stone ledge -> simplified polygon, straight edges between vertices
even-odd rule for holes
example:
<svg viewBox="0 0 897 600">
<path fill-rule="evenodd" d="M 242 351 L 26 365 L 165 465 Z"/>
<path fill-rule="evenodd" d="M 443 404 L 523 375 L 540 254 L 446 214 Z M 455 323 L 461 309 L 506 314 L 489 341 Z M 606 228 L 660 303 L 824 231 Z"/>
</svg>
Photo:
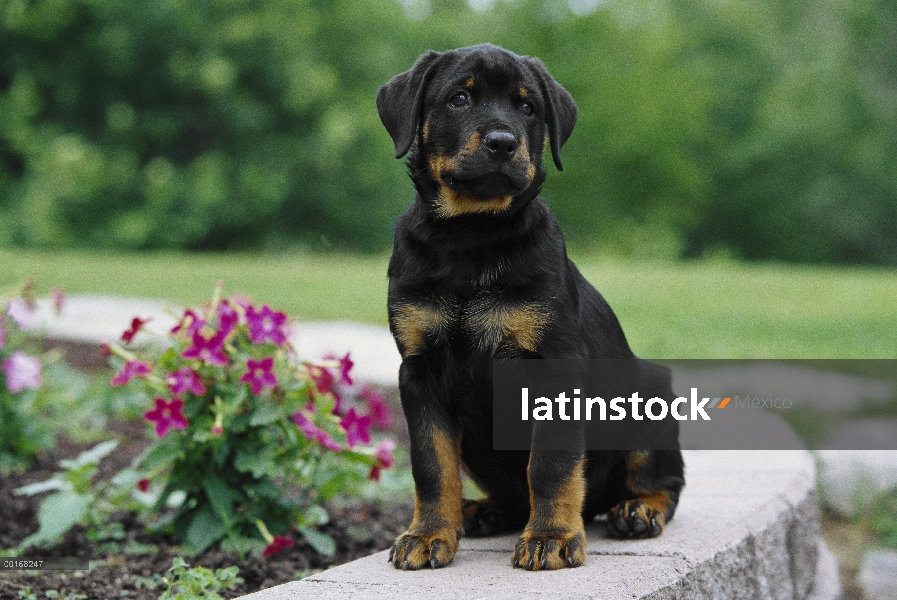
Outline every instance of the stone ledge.
<svg viewBox="0 0 897 600">
<path fill-rule="evenodd" d="M 443 569 L 402 572 L 386 564 L 387 550 L 307 578 L 242 597 L 246 600 L 291 600 L 301 598 L 343 599 L 348 598 L 519 598 L 524 591 L 529 597 L 616 600 L 702 599 L 707 598 L 743 599 L 834 600 L 841 594 L 836 579 L 832 580 L 832 554 L 820 549 L 814 461 L 806 451 L 685 451 L 687 485 L 675 517 L 661 537 L 651 540 L 623 541 L 606 538 L 601 521 L 588 525 L 588 560 L 582 568 L 532 573 L 510 567 L 510 558 L 516 534 L 485 538 L 463 538 L 460 551 L 451 565 Z M 829 578 L 817 584 L 817 570 Z"/>
</svg>

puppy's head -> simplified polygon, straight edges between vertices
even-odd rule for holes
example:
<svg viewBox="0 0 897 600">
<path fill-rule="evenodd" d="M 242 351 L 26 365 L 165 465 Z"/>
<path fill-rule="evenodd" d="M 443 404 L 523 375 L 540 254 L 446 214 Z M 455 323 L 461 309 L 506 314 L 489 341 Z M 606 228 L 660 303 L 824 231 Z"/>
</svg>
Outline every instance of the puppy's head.
<svg viewBox="0 0 897 600">
<path fill-rule="evenodd" d="M 413 176 L 424 176 L 434 188 L 432 200 L 440 217 L 451 217 L 463 214 L 506 211 L 518 197 L 533 189 L 537 193 L 543 179 L 541 161 L 546 142 L 545 131 L 547 125 L 552 155 L 558 170 L 562 169 L 560 149 L 571 133 L 576 120 L 576 105 L 567 91 L 553 79 L 538 59 L 518 56 L 495 46 L 484 44 L 441 53 L 430 51 L 421 56 L 410 70 L 395 77 L 378 90 L 377 106 L 382 121 L 394 141 L 397 159 L 404 156 L 418 140 L 411 157 Z"/>
</svg>

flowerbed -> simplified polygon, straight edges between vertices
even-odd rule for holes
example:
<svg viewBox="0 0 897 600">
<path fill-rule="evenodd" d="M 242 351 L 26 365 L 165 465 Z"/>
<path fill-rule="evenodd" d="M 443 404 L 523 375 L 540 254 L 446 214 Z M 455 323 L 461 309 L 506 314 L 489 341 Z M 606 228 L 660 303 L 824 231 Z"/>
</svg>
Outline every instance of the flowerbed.
<svg viewBox="0 0 897 600">
<path fill-rule="evenodd" d="M 222 298 L 220 285 L 210 304 L 185 311 L 172 331 L 158 332 L 163 342 L 150 348 L 132 346 L 137 333 L 148 331 L 147 321 L 136 316 L 120 340 L 102 347 L 115 369 L 110 385 L 144 401 L 143 423 L 114 418 L 115 439 L 96 444 L 74 444 L 61 426 L 56 448 L 40 453 L 32 470 L 20 470 L 47 439 L 26 454 L 7 443 L 7 455 L 21 460 L 0 485 L 0 555 L 75 556 L 92 558 L 90 573 L 0 573 L 0 598 L 11 592 L 26 598 L 42 590 L 69 590 L 59 597 L 104 597 L 103 586 L 123 591 L 123 597 L 156 598 L 166 587 L 161 574 L 212 576 L 212 572 L 186 572 L 186 565 L 169 570 L 172 557 L 188 556 L 191 564 L 204 564 L 212 568 L 239 564 L 243 582 L 225 595 L 244 593 L 300 577 L 310 571 L 353 559 L 388 546 L 408 520 L 410 505 L 382 514 L 379 502 L 352 500 L 360 490 L 369 490 L 394 463 L 392 433 L 405 424 L 392 421 L 390 403 L 376 390 L 353 382 L 351 355 L 326 357 L 316 362 L 298 362 L 289 341 L 289 321 L 283 313 L 238 297 Z M 15 432 L 26 431 L 22 423 L 47 421 L 50 414 L 63 424 L 40 358 L 20 351 L 34 299 L 20 294 L 2 306 L 3 397 L 0 408 L 17 410 Z M 50 402 L 34 402 L 47 394 Z"/>
</svg>

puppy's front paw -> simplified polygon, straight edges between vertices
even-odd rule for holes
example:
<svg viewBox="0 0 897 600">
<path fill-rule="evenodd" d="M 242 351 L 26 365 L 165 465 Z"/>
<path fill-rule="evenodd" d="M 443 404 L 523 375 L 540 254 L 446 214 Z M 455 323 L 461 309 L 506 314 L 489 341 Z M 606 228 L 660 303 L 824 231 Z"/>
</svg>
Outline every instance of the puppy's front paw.
<svg viewBox="0 0 897 600">
<path fill-rule="evenodd" d="M 460 530 L 440 529 L 433 532 L 413 532 L 409 530 L 402 534 L 396 539 L 390 552 L 388 560 L 394 567 L 406 570 L 416 570 L 429 566 L 433 568 L 439 568 L 445 566 L 451 562 L 457 550 L 461 534 Z"/>
<path fill-rule="evenodd" d="M 651 538 L 659 536 L 663 531 L 665 524 L 665 518 L 664 514 L 646 502 L 635 499 L 621 502 L 610 510 L 607 522 L 607 531 L 610 536 L 621 538 Z"/>
<path fill-rule="evenodd" d="M 586 556 L 585 531 L 581 529 L 577 531 L 560 530 L 556 529 L 540 531 L 527 527 L 516 543 L 512 566 L 532 570 L 553 570 L 569 567 L 578 567 L 585 563 Z"/>
</svg>

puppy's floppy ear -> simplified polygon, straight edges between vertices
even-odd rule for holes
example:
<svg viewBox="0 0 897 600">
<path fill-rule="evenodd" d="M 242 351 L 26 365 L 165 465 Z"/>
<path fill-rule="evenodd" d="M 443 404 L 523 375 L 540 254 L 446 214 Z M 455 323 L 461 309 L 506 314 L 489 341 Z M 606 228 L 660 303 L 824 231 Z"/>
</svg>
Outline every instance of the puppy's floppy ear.
<svg viewBox="0 0 897 600">
<path fill-rule="evenodd" d="M 408 152 L 414 140 L 418 123 L 426 85 L 442 53 L 431 50 L 420 56 L 409 71 L 397 75 L 378 89 L 376 103 L 381 120 L 393 140 L 396 149 L 395 158 L 400 158 Z"/>
<path fill-rule="evenodd" d="M 529 58 L 529 64 L 537 76 L 545 103 L 545 116 L 549 133 L 552 156 L 558 171 L 563 170 L 560 154 L 560 149 L 570 136 L 575 125 L 578 111 L 572 96 L 550 75 L 542 62 L 536 58 Z"/>
</svg>

